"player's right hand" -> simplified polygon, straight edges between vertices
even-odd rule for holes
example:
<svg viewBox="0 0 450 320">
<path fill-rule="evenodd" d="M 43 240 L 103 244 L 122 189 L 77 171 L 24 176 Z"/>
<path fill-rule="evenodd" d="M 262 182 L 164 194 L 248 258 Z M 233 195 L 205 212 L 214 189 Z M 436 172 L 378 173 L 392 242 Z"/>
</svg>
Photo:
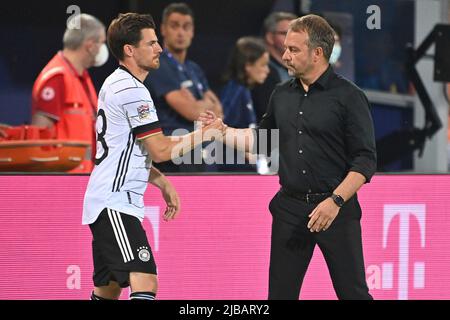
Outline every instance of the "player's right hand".
<svg viewBox="0 0 450 320">
<path fill-rule="evenodd" d="M 197 121 L 199 121 L 202 123 L 202 127 L 208 126 L 209 125 L 214 122 L 217 118 L 217 117 L 214 112 L 210 111 L 211 110 L 206 110 L 206 111 L 201 113 Z"/>
</svg>

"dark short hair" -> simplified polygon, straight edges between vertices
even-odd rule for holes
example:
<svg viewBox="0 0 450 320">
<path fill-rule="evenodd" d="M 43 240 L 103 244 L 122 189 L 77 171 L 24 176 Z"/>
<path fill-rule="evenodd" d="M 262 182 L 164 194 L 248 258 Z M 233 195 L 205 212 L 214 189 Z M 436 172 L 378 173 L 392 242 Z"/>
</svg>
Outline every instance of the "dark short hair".
<svg viewBox="0 0 450 320">
<path fill-rule="evenodd" d="M 289 21 L 293 20 L 297 18 L 297 16 L 292 13 L 286 12 L 272 12 L 264 21 L 264 34 L 268 33 L 269 32 L 275 32 L 277 27 L 277 25 L 280 21 L 289 20 Z"/>
<path fill-rule="evenodd" d="M 307 32 L 309 40 L 307 44 L 309 49 L 314 49 L 318 47 L 322 48 L 326 60 L 329 60 L 335 42 L 334 37 L 335 32 L 333 29 L 325 19 L 317 15 L 309 14 L 294 20 L 290 23 L 289 30 L 292 30 L 294 32 Z"/>
<path fill-rule="evenodd" d="M 155 24 L 151 15 L 147 14 L 129 13 L 119 14 L 117 18 L 112 21 L 107 31 L 107 39 L 108 45 L 114 57 L 120 61 L 124 59 L 123 46 L 127 44 L 137 46 L 142 37 L 141 30 L 146 28 L 155 29 Z"/>
<path fill-rule="evenodd" d="M 178 13 L 184 15 L 188 15 L 192 17 L 192 20 L 194 20 L 194 14 L 192 10 L 187 4 L 183 3 L 172 3 L 167 6 L 163 11 L 162 16 L 162 23 L 165 23 L 170 15 L 173 13 Z"/>
<path fill-rule="evenodd" d="M 247 63 L 251 64 L 256 62 L 267 50 L 264 44 L 263 40 L 255 37 L 242 37 L 237 40 L 235 45 L 232 50 L 231 54 L 229 58 L 227 70 L 224 76 L 224 80 L 227 81 L 231 79 L 235 80 L 244 85 L 247 86 L 248 77 L 246 73 L 245 67 Z"/>
</svg>

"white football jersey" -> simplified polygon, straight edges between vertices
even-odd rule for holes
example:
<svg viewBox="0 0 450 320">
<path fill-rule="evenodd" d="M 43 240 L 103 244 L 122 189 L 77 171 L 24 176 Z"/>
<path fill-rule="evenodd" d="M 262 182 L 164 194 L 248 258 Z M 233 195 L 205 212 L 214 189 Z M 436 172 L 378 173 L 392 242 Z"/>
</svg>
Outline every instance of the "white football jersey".
<svg viewBox="0 0 450 320">
<path fill-rule="evenodd" d="M 90 177 L 84 200 L 82 224 L 90 224 L 94 222 L 104 208 L 108 208 L 137 217 L 142 221 L 144 214 L 144 207 L 143 196 L 146 189 L 152 163 L 150 158 L 140 140 L 154 134 L 160 133 L 161 129 L 152 98 L 147 88 L 124 67 L 120 65 L 105 81 L 99 93 L 97 121 L 96 120 L 97 149 L 94 169 Z"/>
</svg>

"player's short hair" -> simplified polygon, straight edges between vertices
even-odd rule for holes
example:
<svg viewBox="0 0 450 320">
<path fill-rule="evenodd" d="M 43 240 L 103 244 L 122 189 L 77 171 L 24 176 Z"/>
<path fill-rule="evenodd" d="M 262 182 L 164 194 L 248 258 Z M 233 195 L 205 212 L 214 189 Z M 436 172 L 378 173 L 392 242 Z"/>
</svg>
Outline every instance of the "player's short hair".
<svg viewBox="0 0 450 320">
<path fill-rule="evenodd" d="M 108 28 L 107 35 L 107 42 L 113 56 L 120 61 L 124 59 L 124 53 L 123 48 L 125 44 L 137 46 L 142 37 L 141 30 L 146 28 L 155 29 L 155 24 L 151 14 L 126 13 L 124 14 L 119 14 L 117 18 L 113 20 Z"/>
</svg>

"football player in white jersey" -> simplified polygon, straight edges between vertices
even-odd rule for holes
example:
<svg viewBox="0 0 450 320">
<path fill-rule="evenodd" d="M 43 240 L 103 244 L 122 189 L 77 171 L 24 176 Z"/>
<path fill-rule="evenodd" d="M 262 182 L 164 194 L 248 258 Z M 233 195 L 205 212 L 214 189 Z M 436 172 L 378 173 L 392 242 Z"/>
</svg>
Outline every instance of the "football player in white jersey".
<svg viewBox="0 0 450 320">
<path fill-rule="evenodd" d="M 110 25 L 107 32 L 107 39 L 110 50 L 119 62 L 119 67 L 105 80 L 99 95 L 97 122 L 97 148 L 96 165 L 91 175 L 85 195 L 83 213 L 83 224 L 89 225 L 93 235 L 94 289 L 90 299 L 118 299 L 122 288 L 131 286 L 130 299 L 154 300 L 157 289 L 157 277 L 156 266 L 152 252 L 141 223 L 144 217 L 144 207 L 143 198 L 148 182 L 160 189 L 167 205 L 164 215 L 164 220 L 170 220 L 176 217 L 180 209 L 180 201 L 177 193 L 167 178 L 152 165 L 152 161 L 158 162 L 167 161 L 188 152 L 205 141 L 224 134 L 226 127 L 220 119 L 209 125 L 183 136 L 169 137 L 163 135 L 150 93 L 142 83 L 150 71 L 159 67 L 159 56 L 162 51 L 155 32 L 155 25 L 152 16 L 134 13 L 120 14 Z"/>
</svg>

